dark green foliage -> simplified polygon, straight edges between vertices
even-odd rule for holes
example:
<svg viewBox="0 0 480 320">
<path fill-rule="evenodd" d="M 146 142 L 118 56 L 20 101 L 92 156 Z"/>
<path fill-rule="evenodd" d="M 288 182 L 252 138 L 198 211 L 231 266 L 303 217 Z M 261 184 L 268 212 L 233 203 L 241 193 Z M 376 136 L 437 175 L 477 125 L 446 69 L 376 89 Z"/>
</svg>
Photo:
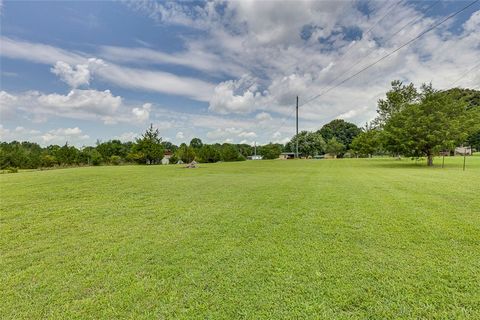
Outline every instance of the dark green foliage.
<svg viewBox="0 0 480 320">
<path fill-rule="evenodd" d="M 404 106 L 402 110 L 397 112 L 388 119 L 384 127 L 384 141 L 386 149 L 391 151 L 400 153 L 406 156 L 417 157 L 427 157 L 428 165 L 433 165 L 433 156 L 441 150 L 451 150 L 457 145 L 464 143 L 467 139 L 470 133 L 477 127 L 480 122 L 479 111 L 467 108 L 466 103 L 440 92 L 431 91 L 426 93 L 419 102 Z"/>
<path fill-rule="evenodd" d="M 177 146 L 172 143 L 168 141 L 162 141 L 161 143 L 164 148 L 164 150 L 168 150 L 172 152 L 175 152 L 178 148 L 178 146 Z"/>
<path fill-rule="evenodd" d="M 221 146 L 221 152 L 220 150 L 222 162 L 223 161 L 228 161 L 226 162 L 233 161 L 240 161 L 245 160 L 245 157 L 241 154 L 236 145 L 226 143 Z"/>
<path fill-rule="evenodd" d="M 96 166 L 100 165 L 102 163 L 102 159 L 101 155 L 96 149 L 92 149 L 89 154 L 90 158 L 90 160 L 89 164 Z"/>
<path fill-rule="evenodd" d="M 254 153 L 254 149 L 251 145 L 245 144 L 237 144 L 236 146 L 239 152 L 242 156 L 246 158 L 246 157 L 250 156 Z"/>
<path fill-rule="evenodd" d="M 75 147 L 74 146 L 70 146 L 66 143 L 65 145 L 57 149 L 56 150 L 54 154 L 55 157 L 60 164 L 67 165 L 73 165 L 78 163 L 79 150 Z"/>
<path fill-rule="evenodd" d="M 201 148 L 203 145 L 203 143 L 201 139 L 197 138 L 193 138 L 190 142 L 190 147 L 191 147 L 197 150 Z"/>
<path fill-rule="evenodd" d="M 41 167 L 52 167 L 58 164 L 58 163 L 57 159 L 52 155 L 47 153 L 43 153 L 41 157 Z M 87 162 L 83 162 L 81 163 L 85 163 Z"/>
<path fill-rule="evenodd" d="M 89 146 L 82 149 L 79 155 L 78 159 L 80 164 L 93 165 L 98 166 L 96 165 L 100 165 L 103 161 L 103 158 L 99 151 L 94 147 Z"/>
<path fill-rule="evenodd" d="M 12 167 L 25 168 L 37 168 L 41 166 L 41 162 L 42 148 L 38 144 L 29 142 L 22 142 L 14 141 L 9 143 L 4 142 L 0 143 L 0 168 Z"/>
<path fill-rule="evenodd" d="M 359 156 L 369 156 L 379 152 L 381 149 L 381 130 L 372 129 L 371 130 L 367 130 L 355 137 L 350 146 L 352 151 Z"/>
<path fill-rule="evenodd" d="M 299 154 L 306 157 L 313 156 L 324 153 L 326 145 L 325 141 L 321 134 L 317 131 L 318 132 L 301 131 L 297 136 L 296 134 L 286 146 L 287 152 L 296 152 L 296 145 L 298 140 L 298 148 Z"/>
<path fill-rule="evenodd" d="M 471 89 L 453 88 L 448 90 L 444 90 L 442 94 L 450 96 L 452 99 L 457 100 L 464 102 L 465 102 L 466 106 L 467 109 L 478 108 L 480 107 L 480 91 Z"/>
<path fill-rule="evenodd" d="M 455 100 L 461 101 L 465 103 L 467 110 L 480 109 L 480 91 L 478 90 L 457 88 L 453 88 L 445 91 L 442 93 L 449 96 Z M 480 129 L 478 131 L 474 131 L 468 138 L 466 143 L 476 150 L 480 150 Z"/>
<path fill-rule="evenodd" d="M 420 95 L 417 90 L 411 82 L 409 85 L 404 85 L 402 81 L 398 80 L 395 80 L 391 82 L 392 89 L 386 93 L 386 98 L 378 100 L 377 107 L 377 112 L 378 114 L 373 123 L 376 127 L 383 127 L 388 119 L 393 115 L 403 109 L 407 105 L 415 102 L 419 100 Z"/>
<path fill-rule="evenodd" d="M 340 142 L 336 137 L 334 137 L 327 141 L 327 143 L 325 151 L 330 154 L 336 157 L 340 154 L 345 150 L 345 145 Z"/>
<path fill-rule="evenodd" d="M 205 163 L 212 163 L 217 162 L 221 160 L 221 155 L 217 148 L 211 145 L 203 145 L 199 150 L 197 153 L 197 161 Z"/>
<path fill-rule="evenodd" d="M 169 159 L 169 164 L 175 164 L 177 163 L 179 159 L 176 155 L 177 154 L 172 154 L 170 158 Z"/>
<path fill-rule="evenodd" d="M 141 138 L 137 139 L 136 144 L 133 149 L 134 154 L 133 157 L 136 161 L 140 163 L 151 164 L 159 164 L 164 155 L 164 149 L 162 143 L 161 145 L 162 140 L 159 133 L 159 130 L 153 128 L 153 125 L 150 125 Z"/>
<path fill-rule="evenodd" d="M 117 156 L 123 159 L 131 152 L 132 147 L 131 143 L 125 143 L 125 144 L 118 140 L 111 140 L 103 143 L 97 142 L 96 150 L 100 153 L 102 157 L 105 162 L 109 162 L 112 156 Z"/>
<path fill-rule="evenodd" d="M 332 140 L 330 139 L 335 138 L 344 145 L 346 149 L 349 149 L 351 143 L 355 137 L 361 133 L 361 129 L 356 126 L 355 124 L 347 122 L 341 119 L 336 119 L 325 125 L 317 132 L 320 133 L 324 140 L 327 141 Z"/>
<path fill-rule="evenodd" d="M 122 160 L 121 160 L 122 158 L 121 157 L 116 155 L 112 155 L 110 158 L 110 163 L 114 165 L 120 165 Z"/>
<path fill-rule="evenodd" d="M 470 135 L 467 140 L 467 144 L 478 151 L 480 151 L 480 131 L 477 131 Z"/>
<path fill-rule="evenodd" d="M 283 146 L 282 144 L 278 144 L 270 143 L 271 144 L 264 145 L 257 148 L 257 154 L 262 155 L 264 160 L 265 159 L 275 159 L 279 157 L 283 150 Z"/>
<path fill-rule="evenodd" d="M 195 158 L 196 154 L 194 148 L 191 147 L 186 145 L 185 143 L 182 143 L 178 149 L 177 149 L 175 154 L 177 158 L 181 160 L 185 163 L 189 163 L 193 161 Z"/>
</svg>

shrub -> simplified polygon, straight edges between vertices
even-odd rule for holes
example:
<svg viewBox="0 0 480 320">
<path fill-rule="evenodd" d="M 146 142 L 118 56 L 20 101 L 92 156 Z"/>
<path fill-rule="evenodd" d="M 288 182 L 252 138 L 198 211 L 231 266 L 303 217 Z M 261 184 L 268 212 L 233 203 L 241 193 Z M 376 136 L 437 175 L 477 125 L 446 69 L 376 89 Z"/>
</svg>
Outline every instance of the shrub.
<svg viewBox="0 0 480 320">
<path fill-rule="evenodd" d="M 179 160 L 175 154 L 174 154 L 170 157 L 169 162 L 169 164 L 176 164 L 178 161 Z"/>
<path fill-rule="evenodd" d="M 120 165 L 122 160 L 120 156 L 114 155 L 113 154 L 110 158 L 110 163 L 114 165 Z"/>
<path fill-rule="evenodd" d="M 44 154 L 41 159 L 42 168 L 43 167 L 53 167 L 57 162 L 56 158 L 52 155 L 46 154 Z"/>
</svg>

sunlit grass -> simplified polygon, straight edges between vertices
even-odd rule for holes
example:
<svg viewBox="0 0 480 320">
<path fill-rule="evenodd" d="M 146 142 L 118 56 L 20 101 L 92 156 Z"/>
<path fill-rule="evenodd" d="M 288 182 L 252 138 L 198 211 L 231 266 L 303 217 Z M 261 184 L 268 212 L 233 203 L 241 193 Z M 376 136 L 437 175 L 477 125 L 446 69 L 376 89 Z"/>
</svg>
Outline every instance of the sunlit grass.
<svg viewBox="0 0 480 320">
<path fill-rule="evenodd" d="M 206 164 L 197 169 L 186 169 L 176 166 L 141 166 L 95 167 L 4 174 L 0 176 L 0 318 L 13 319 L 77 318 L 138 319 L 206 318 L 211 319 L 306 319 L 399 319 L 425 318 L 432 319 L 480 319 L 480 157 L 467 157 L 467 171 L 462 171 L 463 158 L 445 158 L 445 169 L 440 168 L 441 158 L 436 159 L 436 168 L 428 168 L 421 162 L 387 159 L 270 161 Z"/>
</svg>

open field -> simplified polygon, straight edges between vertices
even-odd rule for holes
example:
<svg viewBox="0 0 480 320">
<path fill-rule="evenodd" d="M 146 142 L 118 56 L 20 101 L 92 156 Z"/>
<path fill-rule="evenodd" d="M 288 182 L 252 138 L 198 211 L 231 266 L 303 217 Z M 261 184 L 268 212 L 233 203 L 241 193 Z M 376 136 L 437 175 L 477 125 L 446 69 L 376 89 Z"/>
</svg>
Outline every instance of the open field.
<svg viewBox="0 0 480 320">
<path fill-rule="evenodd" d="M 446 158 L 446 168 L 427 168 L 409 160 L 378 159 L 274 161 L 206 164 L 197 169 L 183 169 L 177 166 L 142 166 L 96 167 L 5 174 L 0 176 L 0 313 L 2 319 L 92 318 L 170 319 L 174 318 L 229 319 L 319 319 L 379 319 L 383 318 L 468 319 L 480 318 L 480 156 L 467 158 L 467 172 L 461 169 L 462 158 Z"/>
</svg>

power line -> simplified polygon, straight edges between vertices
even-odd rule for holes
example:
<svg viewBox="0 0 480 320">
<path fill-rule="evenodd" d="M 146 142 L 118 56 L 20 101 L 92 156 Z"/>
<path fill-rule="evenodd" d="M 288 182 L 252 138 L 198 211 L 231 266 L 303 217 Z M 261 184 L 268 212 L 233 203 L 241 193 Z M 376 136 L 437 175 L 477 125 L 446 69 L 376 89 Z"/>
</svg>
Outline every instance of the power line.
<svg viewBox="0 0 480 320">
<path fill-rule="evenodd" d="M 343 84 L 353 78 L 382 61 L 389 57 L 403 48 L 409 45 L 414 42 L 427 33 L 435 29 L 447 21 L 475 4 L 480 0 L 475 0 L 466 6 L 445 18 L 422 32 L 412 39 L 403 44 L 374 62 L 364 67 L 360 70 L 352 75 L 343 80 L 336 85 L 307 100 L 307 101 L 300 105 L 300 107 L 320 97 Z"/>
<path fill-rule="evenodd" d="M 451 87 L 459 81 L 463 79 L 466 76 L 472 71 L 477 68 L 480 67 L 480 62 L 478 63 L 471 68 L 466 71 L 467 72 L 462 73 L 462 75 L 460 77 L 450 84 L 449 85 L 448 87 Z"/>
<path fill-rule="evenodd" d="M 401 0 L 389 8 L 386 13 L 369 28 L 364 34 L 365 35 L 370 33 L 379 23 L 397 7 L 403 0 Z M 356 46 L 358 43 L 358 41 L 353 44 L 353 45 L 349 47 L 345 53 L 343 54 L 341 58 L 343 58 L 350 52 L 352 48 Z M 286 67 L 287 70 L 294 66 L 298 64 L 298 62 L 296 62 Z M 307 45 L 304 45 L 300 50 L 307 48 Z M 341 59 L 339 60 L 341 63 Z"/>
<path fill-rule="evenodd" d="M 297 109 L 292 109 L 288 116 L 283 119 L 280 125 L 276 127 L 272 130 L 267 131 L 267 136 L 278 131 L 278 130 L 286 124 L 287 120 L 291 118 L 295 112 L 296 110 Z"/>
<path fill-rule="evenodd" d="M 366 35 L 370 33 L 371 33 L 372 30 L 387 16 L 401 3 L 402 3 L 402 0 L 400 0 L 395 4 L 378 20 L 362 35 Z M 352 48 L 356 46 L 359 42 L 358 41 L 348 48 L 348 49 L 342 56 L 342 57 L 346 57 L 346 55 L 350 52 Z"/>
<path fill-rule="evenodd" d="M 401 3 L 404 1 L 400 0 L 395 4 L 388 9 L 386 13 L 371 26 L 364 34 L 364 35 L 368 34 L 384 19 Z M 269 135 L 277 131 L 282 127 L 285 125 L 287 119 L 293 116 L 294 111 L 291 111 L 287 117 L 283 119 L 281 124 L 273 130 L 269 130 L 266 135 Z M 346 56 L 351 50 L 354 47 L 359 43 L 355 42 L 352 46 L 350 46 L 346 52 L 342 55 L 342 58 L 346 57 Z M 292 64 L 286 68 L 288 69 L 294 65 L 298 64 L 296 63 Z M 297 116 L 297 129 L 298 127 L 298 114 Z M 339 63 L 341 63 L 342 62 L 340 58 Z M 441 0 L 437 0 L 438 3 Z M 306 46 L 302 47 L 306 49 Z M 298 99 L 297 102 L 298 104 Z"/>
<path fill-rule="evenodd" d="M 375 52 L 375 48 L 373 48 L 367 55 L 362 58 L 359 59 L 353 63 L 347 68 L 345 72 L 341 73 L 322 87 L 322 91 L 332 84 L 337 80 L 349 72 L 355 67 L 357 66 L 365 60 Z M 393 37 L 399 33 L 407 27 L 414 24 L 423 19 L 423 16 L 418 17 L 420 18 L 416 18 L 411 20 L 396 31 L 396 32 L 389 36 L 389 38 L 384 42 L 386 42 L 390 41 Z M 423 13 L 423 15 L 425 14 L 437 4 L 441 2 L 438 0 L 435 2 L 426 9 Z M 311 97 L 306 99 L 306 101 L 310 100 L 312 98 Z"/>
</svg>

